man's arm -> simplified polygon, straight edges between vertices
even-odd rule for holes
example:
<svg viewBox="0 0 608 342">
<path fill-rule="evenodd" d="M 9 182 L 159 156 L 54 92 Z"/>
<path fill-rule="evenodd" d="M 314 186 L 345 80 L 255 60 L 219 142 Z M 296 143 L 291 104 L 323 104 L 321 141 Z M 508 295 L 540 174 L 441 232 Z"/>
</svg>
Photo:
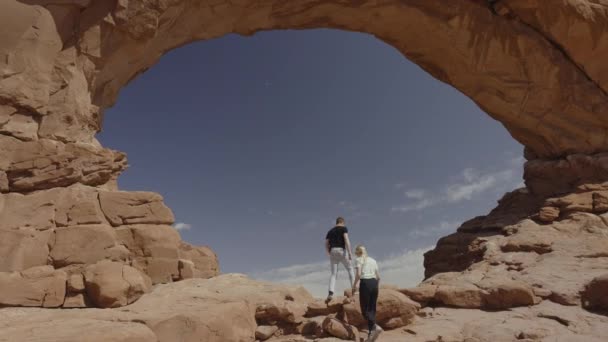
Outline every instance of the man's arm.
<svg viewBox="0 0 608 342">
<path fill-rule="evenodd" d="M 326 239 L 325 242 L 325 249 L 328 256 L 330 255 L 330 246 L 329 239 Z"/>
<path fill-rule="evenodd" d="M 348 235 L 348 233 L 344 233 L 345 247 L 346 247 L 349 259 L 350 260 L 352 260 L 352 256 L 351 247 Z"/>
</svg>

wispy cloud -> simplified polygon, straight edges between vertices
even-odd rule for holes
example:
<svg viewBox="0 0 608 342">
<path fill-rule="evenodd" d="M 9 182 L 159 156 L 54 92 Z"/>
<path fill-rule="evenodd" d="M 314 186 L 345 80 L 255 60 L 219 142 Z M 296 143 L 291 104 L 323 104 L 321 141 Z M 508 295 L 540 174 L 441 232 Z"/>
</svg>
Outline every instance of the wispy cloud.
<svg viewBox="0 0 608 342">
<path fill-rule="evenodd" d="M 184 230 L 190 230 L 192 227 L 192 225 L 187 223 L 180 222 L 173 225 L 174 228 L 179 231 Z"/>
<path fill-rule="evenodd" d="M 426 196 L 427 195 L 425 190 L 419 189 L 412 189 L 405 192 L 405 196 L 409 198 L 416 199 L 424 199 Z"/>
<path fill-rule="evenodd" d="M 429 246 L 424 248 L 420 248 L 415 250 L 406 250 L 401 253 L 385 259 L 385 260 L 379 262 L 379 267 L 381 272 L 381 276 L 384 283 L 396 285 L 401 288 L 410 287 L 414 287 L 424 279 L 424 253 L 435 247 L 433 246 Z"/>
<path fill-rule="evenodd" d="M 461 221 L 442 221 L 437 224 L 417 228 L 408 232 L 408 238 L 435 237 L 445 235 L 453 232 L 461 225 Z"/>
<path fill-rule="evenodd" d="M 489 191 L 507 191 L 524 186 L 523 182 L 516 176 L 520 174 L 521 166 L 524 161 L 522 157 L 518 157 L 509 160 L 504 170 L 487 172 L 483 172 L 473 168 L 467 168 L 463 170 L 455 177 L 455 181 L 449 184 L 444 185 L 441 190 L 433 192 L 425 189 L 415 188 L 404 191 L 404 195 L 406 199 L 406 203 L 390 208 L 394 212 L 402 212 L 417 211 L 445 203 L 455 203 L 472 199 L 476 196 Z"/>
<path fill-rule="evenodd" d="M 315 263 L 294 265 L 290 266 L 252 274 L 252 277 L 256 279 L 288 284 L 299 285 L 304 287 L 315 296 L 321 298 L 327 296 L 328 286 L 328 282 L 330 274 L 328 261 Z M 400 253 L 382 260 L 378 260 L 379 267 L 382 279 L 384 283 L 396 285 L 400 287 L 411 287 L 417 285 L 423 278 L 424 271 L 423 262 L 423 254 L 433 247 L 427 247 L 414 250 L 406 250 Z M 348 276 L 344 268 L 340 265 L 336 290 L 341 294 L 341 291 L 350 287 L 348 283 Z"/>
<path fill-rule="evenodd" d="M 404 192 L 405 197 L 408 199 L 408 203 L 400 206 L 393 207 L 391 211 L 398 211 L 402 212 L 415 211 L 421 210 L 434 205 L 441 200 L 437 197 L 436 197 L 429 193 L 425 190 L 421 189 L 411 189 Z"/>
<path fill-rule="evenodd" d="M 473 196 L 482 193 L 495 187 L 498 185 L 511 184 L 515 176 L 515 172 L 512 170 L 506 170 L 498 172 L 483 174 L 472 168 L 468 168 L 462 171 L 462 176 L 464 182 L 455 183 L 447 186 L 444 193 L 444 198 L 449 202 L 458 202 L 464 200 L 471 200 Z"/>
</svg>

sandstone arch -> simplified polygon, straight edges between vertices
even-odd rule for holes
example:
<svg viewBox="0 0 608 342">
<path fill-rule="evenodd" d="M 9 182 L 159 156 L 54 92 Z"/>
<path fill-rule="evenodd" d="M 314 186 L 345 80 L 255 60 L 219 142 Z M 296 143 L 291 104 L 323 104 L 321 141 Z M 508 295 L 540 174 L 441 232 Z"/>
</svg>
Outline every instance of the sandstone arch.
<svg viewBox="0 0 608 342">
<path fill-rule="evenodd" d="M 102 127 L 104 109 L 113 104 L 122 86 L 154 64 L 165 52 L 190 42 L 214 38 L 230 33 L 251 34 L 261 30 L 280 29 L 331 28 L 367 32 L 388 43 L 440 80 L 453 85 L 506 127 L 513 137 L 526 146 L 526 182 L 532 196 L 514 194 L 503 202 L 515 201 L 516 213 L 495 217 L 476 221 L 463 228 L 461 234 L 475 234 L 480 230 L 507 225 L 540 212 L 579 210 L 602 213 L 608 173 L 608 121 L 608 65 L 602 61 L 608 52 L 608 5 L 602 0 L 564 0 L 558 5 L 540 1 L 424 0 L 349 1 L 341 0 L 207 0 L 10 0 L 0 3 L 0 193 L 0 233 L 7 246 L 0 245 L 0 272 L 19 272 L 38 267 L 33 274 L 3 275 L 5 284 L 26 284 L 35 295 L 22 300 L 0 301 L 4 305 L 62 306 L 61 285 L 70 276 L 67 293 L 74 298 L 82 295 L 83 288 L 70 285 L 90 265 L 108 259 L 137 268 L 158 283 L 195 276 L 211 276 L 218 273 L 214 253 L 183 244 L 168 227 L 174 219 L 160 196 L 150 193 L 128 193 L 118 191 L 115 180 L 127 164 L 124 154 L 101 147 L 94 136 Z M 462 241 L 454 252 L 449 238 L 429 258 L 429 275 L 470 265 L 484 255 L 469 253 L 457 267 L 447 261 L 453 253 L 472 247 Z M 571 193 L 584 193 L 583 205 L 566 196 L 543 202 L 548 196 Z M 100 274 L 95 270 L 118 269 L 99 264 L 88 273 Z M 93 248 L 82 248 L 89 239 L 99 239 Z M 34 256 L 26 253 L 29 245 L 41 252 Z M 127 296 L 117 302 L 125 303 L 135 299 Z M 50 300 L 49 289 L 60 297 Z M 133 292 L 130 287 L 118 291 Z"/>
<path fill-rule="evenodd" d="M 157 0 L 85 1 L 21 0 L 3 4 L 4 21 L 15 35 L 5 40 L 5 52 L 14 52 L 5 72 L 12 76 L 2 84 L 3 96 L 42 115 L 60 116 L 72 112 L 72 119 L 45 119 L 41 127 L 41 136 L 71 141 L 90 140 L 101 125 L 103 109 L 114 103 L 118 92 L 128 81 L 154 64 L 166 51 L 193 41 L 215 38 L 228 33 L 251 34 L 260 30 L 328 27 L 370 33 L 390 44 L 437 78 L 452 85 L 471 98 L 490 115 L 504 124 L 513 136 L 539 157 L 555 158 L 574 153 L 593 153 L 606 151 L 608 120 L 604 114 L 608 107 L 606 97 L 608 73 L 601 57 L 608 49 L 605 27 L 606 9 L 600 2 L 575 0 L 565 1 L 556 10 L 540 2 L 459 0 L 446 4 L 441 1 L 386 1 L 379 4 L 375 1 L 219 1 Z M 21 45 L 17 49 L 17 39 L 35 32 L 46 33 L 29 42 L 37 46 L 34 53 Z M 8 26 L 17 17 L 19 24 Z"/>
</svg>

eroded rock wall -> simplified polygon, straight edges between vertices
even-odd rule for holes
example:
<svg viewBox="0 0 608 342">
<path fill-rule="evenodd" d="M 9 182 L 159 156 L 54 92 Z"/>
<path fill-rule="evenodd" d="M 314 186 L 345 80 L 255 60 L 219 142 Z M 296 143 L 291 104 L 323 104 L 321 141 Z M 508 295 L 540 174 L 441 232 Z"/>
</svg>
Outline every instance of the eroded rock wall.
<svg viewBox="0 0 608 342">
<path fill-rule="evenodd" d="M 586 289 L 594 280 L 608 273 L 608 181 L 608 154 L 572 155 L 562 159 L 528 161 L 525 165 L 526 188 L 519 189 L 505 195 L 488 215 L 477 217 L 466 222 L 454 233 L 439 240 L 436 248 L 425 255 L 425 274 L 427 278 L 423 284 L 424 301 L 442 305 L 462 307 L 495 309 L 497 304 L 491 302 L 492 292 L 508 283 L 513 291 L 526 293 L 524 300 L 498 306 L 511 306 L 532 305 L 544 300 L 566 305 L 588 305 L 581 299 Z M 449 285 L 449 291 L 440 290 Z"/>
<path fill-rule="evenodd" d="M 218 274 L 217 258 L 211 250 L 205 247 L 195 247 L 181 241 L 179 234 L 171 225 L 174 219 L 171 210 L 164 205 L 160 195 L 147 192 L 127 192 L 107 190 L 77 183 L 66 187 L 59 187 L 22 194 L 13 192 L 0 195 L 0 254 L 0 286 L 3 290 L 0 305 L 47 306 L 83 307 L 92 304 L 102 306 L 115 301 L 99 300 L 100 287 L 111 287 L 111 282 L 120 281 L 127 271 L 120 271 L 125 267 L 139 280 L 126 282 L 121 294 L 113 297 L 118 304 L 127 305 L 130 290 L 142 294 L 149 290 L 150 285 L 197 277 L 209 278 Z M 83 276 L 86 287 L 76 286 L 66 289 L 66 280 Z M 95 272 L 95 269 L 112 267 L 99 266 L 105 261 L 113 262 L 118 271 Z M 58 282 L 62 288 L 52 292 L 58 297 L 50 305 L 47 293 Z M 32 282 L 32 295 L 23 292 L 23 287 L 29 287 Z"/>
</svg>

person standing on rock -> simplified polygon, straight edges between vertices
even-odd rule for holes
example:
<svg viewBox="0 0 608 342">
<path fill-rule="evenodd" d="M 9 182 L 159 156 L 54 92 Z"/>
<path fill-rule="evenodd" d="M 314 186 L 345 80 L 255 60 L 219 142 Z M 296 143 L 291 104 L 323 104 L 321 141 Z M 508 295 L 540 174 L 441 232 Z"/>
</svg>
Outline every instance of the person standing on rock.
<svg viewBox="0 0 608 342">
<path fill-rule="evenodd" d="M 355 250 L 356 258 L 355 262 L 356 266 L 356 275 L 352 290 L 353 296 L 357 291 L 357 287 L 359 287 L 359 297 L 361 312 L 363 316 L 368 322 L 368 339 L 365 341 L 375 341 L 379 335 L 383 330 L 380 326 L 376 324 L 376 307 L 379 290 L 379 284 L 380 278 L 377 263 L 373 258 L 369 257 L 366 248 L 362 245 L 358 245 Z"/>
<path fill-rule="evenodd" d="M 351 287 L 354 283 L 354 273 L 352 265 L 352 256 L 351 247 L 348 235 L 348 230 L 345 224 L 345 219 L 339 216 L 336 220 L 336 225 L 328 231 L 325 241 L 325 248 L 330 260 L 331 270 L 331 274 L 329 284 L 329 293 L 325 303 L 328 303 L 332 300 L 335 289 L 335 285 L 337 277 L 338 265 L 340 262 L 347 269 Z"/>
</svg>

